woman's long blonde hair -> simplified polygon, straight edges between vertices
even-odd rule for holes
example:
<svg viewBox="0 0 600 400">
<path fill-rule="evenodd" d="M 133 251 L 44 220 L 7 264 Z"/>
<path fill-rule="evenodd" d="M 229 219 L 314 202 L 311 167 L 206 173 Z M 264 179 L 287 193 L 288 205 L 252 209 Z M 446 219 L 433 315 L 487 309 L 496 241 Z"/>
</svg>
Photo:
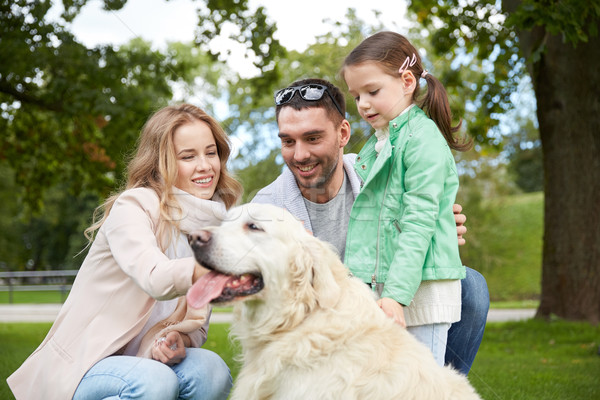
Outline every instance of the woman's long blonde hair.
<svg viewBox="0 0 600 400">
<path fill-rule="evenodd" d="M 242 186 L 227 170 L 226 166 L 231 150 L 231 144 L 227 135 L 217 121 L 201 109 L 191 104 L 182 104 L 164 107 L 150 117 L 142 129 L 136 152 L 127 167 L 127 182 L 125 188 L 110 197 L 95 210 L 92 225 L 85 230 L 85 235 L 90 245 L 94 238 L 94 233 L 102 226 L 116 200 L 123 190 L 142 187 L 154 189 L 160 200 L 160 218 L 157 233 L 160 238 L 166 233 L 170 236 L 171 229 L 167 231 L 168 226 L 177 227 L 177 218 L 173 218 L 173 209 L 181 213 L 181 209 L 171 190 L 176 181 L 178 172 L 173 138 L 176 130 L 181 126 L 198 121 L 202 121 L 209 125 L 216 143 L 221 166 L 220 176 L 214 195 L 220 197 L 227 209 L 233 206 L 241 196 Z"/>
</svg>

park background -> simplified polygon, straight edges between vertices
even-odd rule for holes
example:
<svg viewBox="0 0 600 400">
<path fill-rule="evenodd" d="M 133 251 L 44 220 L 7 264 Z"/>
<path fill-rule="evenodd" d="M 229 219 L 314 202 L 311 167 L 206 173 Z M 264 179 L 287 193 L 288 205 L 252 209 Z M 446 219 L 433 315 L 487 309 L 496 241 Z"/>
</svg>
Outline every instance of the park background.
<svg viewBox="0 0 600 400">
<path fill-rule="evenodd" d="M 460 252 L 464 263 L 485 275 L 494 307 L 532 307 L 538 309 L 539 320 L 489 326 L 470 379 L 487 398 L 592 398 L 600 396 L 599 320 L 600 316 L 600 99 L 598 22 L 600 13 L 599 1 L 411 1 L 332 2 L 244 1 L 131 0 L 31 2 L 2 0 L 0 11 L 0 180 L 0 270 L 77 269 L 85 255 L 83 231 L 90 223 L 93 209 L 123 182 L 124 167 L 145 119 L 156 109 L 173 102 L 188 101 L 201 106 L 220 120 L 236 144 L 231 166 L 244 185 L 246 201 L 282 171 L 274 118 L 273 91 L 301 77 L 323 77 L 346 89 L 337 72 L 345 55 L 366 36 L 383 28 L 407 35 L 423 55 L 427 69 L 447 86 L 454 114 L 463 119 L 463 132 L 475 138 L 474 150 L 454 154 L 462 177 L 458 201 L 464 207 L 469 231 Z M 24 347 L 5 362 L 2 377 L 7 376 L 40 342 L 49 326 L 1 324 L 3 337 L 18 336 L 15 343 Z M 354 131 L 346 152 L 358 152 L 371 130 L 358 116 L 353 100 L 347 95 L 348 118 Z M 230 351 L 225 333 L 214 345 Z M 20 335 L 25 328 L 33 333 L 29 341 Z"/>
</svg>

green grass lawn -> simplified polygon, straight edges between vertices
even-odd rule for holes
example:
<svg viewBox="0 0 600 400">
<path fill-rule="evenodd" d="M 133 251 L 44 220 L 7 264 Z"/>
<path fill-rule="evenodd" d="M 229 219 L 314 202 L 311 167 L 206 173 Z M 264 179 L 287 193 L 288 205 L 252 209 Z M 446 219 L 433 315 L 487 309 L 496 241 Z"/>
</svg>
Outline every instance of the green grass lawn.
<svg viewBox="0 0 600 400">
<path fill-rule="evenodd" d="M 481 347 L 469 377 L 471 382 L 485 400 L 548 400 L 600 399 L 600 326 L 592 326 L 588 324 L 559 321 L 548 322 L 536 320 L 522 322 L 498 323 L 488 323 Z M 3 378 L 0 387 L 0 399 L 12 399 L 11 395 L 5 380 L 41 342 L 51 324 L 0 323 L 0 374 Z M 230 367 L 235 378 L 239 369 L 234 360 L 238 347 L 232 345 L 227 336 L 228 324 L 216 324 L 211 326 L 206 347 L 220 354 Z"/>
<path fill-rule="evenodd" d="M 492 301 L 490 304 L 490 308 L 495 309 L 537 309 L 539 306 L 539 300 L 517 300 L 513 301 Z"/>
<path fill-rule="evenodd" d="M 546 322 L 539 320 L 531 320 L 524 322 L 492 323 L 487 325 L 482 344 L 468 378 L 485 400 L 514 400 L 537 399 L 549 400 L 600 399 L 600 326 L 592 326 L 588 324 L 559 321 Z"/>
<path fill-rule="evenodd" d="M 528 193 L 497 198 L 477 205 L 465 204 L 464 212 L 467 216 L 467 243 L 460 248 L 461 258 L 464 264 L 482 273 L 487 280 L 491 301 L 500 301 L 538 300 L 540 295 L 543 228 L 543 193 Z"/>
<path fill-rule="evenodd" d="M 36 304 L 59 303 L 63 303 L 68 293 L 63 294 L 58 291 L 16 291 L 12 293 L 12 303 L 17 304 Z M 0 304 L 9 304 L 10 297 L 8 292 L 0 292 Z"/>
</svg>

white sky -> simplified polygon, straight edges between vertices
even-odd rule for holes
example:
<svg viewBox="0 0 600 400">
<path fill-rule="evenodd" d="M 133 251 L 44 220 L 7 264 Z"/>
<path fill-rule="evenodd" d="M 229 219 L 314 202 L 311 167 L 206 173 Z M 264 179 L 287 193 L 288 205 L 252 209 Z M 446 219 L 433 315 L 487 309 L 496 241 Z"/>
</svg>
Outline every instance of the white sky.
<svg viewBox="0 0 600 400">
<path fill-rule="evenodd" d="M 192 41 L 197 23 L 196 9 L 201 5 L 202 1 L 182 0 L 129 0 L 123 9 L 117 12 L 103 11 L 101 0 L 91 0 L 82 10 L 73 23 L 72 30 L 79 40 L 90 47 L 99 44 L 121 44 L 135 37 L 141 37 L 160 47 L 168 41 Z M 303 0 L 299 1 L 279 0 L 250 0 L 250 9 L 260 5 L 264 6 L 269 17 L 277 23 L 277 37 L 288 50 L 304 51 L 309 44 L 315 43 L 315 36 L 325 34 L 332 26 L 323 22 L 324 18 L 334 21 L 345 21 L 345 15 L 348 8 L 356 8 L 358 17 L 369 23 L 375 23 L 376 19 L 372 10 L 382 11 L 381 19 L 387 29 L 399 31 L 408 26 L 405 20 L 406 3 L 402 0 Z M 243 59 L 241 54 L 230 61 L 230 65 L 243 75 L 251 74 L 251 62 Z"/>
</svg>

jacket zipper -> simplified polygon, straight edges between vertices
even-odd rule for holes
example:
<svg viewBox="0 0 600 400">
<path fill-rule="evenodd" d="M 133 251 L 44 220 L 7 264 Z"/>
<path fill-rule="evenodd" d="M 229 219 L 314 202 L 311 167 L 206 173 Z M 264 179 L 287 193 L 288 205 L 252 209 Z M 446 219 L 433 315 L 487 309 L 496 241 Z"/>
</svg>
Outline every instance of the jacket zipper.
<svg viewBox="0 0 600 400">
<path fill-rule="evenodd" d="M 372 289 L 375 293 L 377 289 L 376 287 L 380 262 L 381 253 L 380 252 L 380 237 L 381 225 L 382 221 L 381 216 L 384 204 L 383 204 L 387 195 L 389 184 L 393 170 L 394 165 L 398 156 L 397 152 L 393 159 L 390 167 L 390 171 L 388 174 L 380 208 L 379 216 L 378 220 L 377 243 L 376 249 L 377 255 L 375 269 L 373 274 L 371 278 L 372 285 Z M 396 146 L 392 145 L 392 150 L 394 150 Z"/>
</svg>

